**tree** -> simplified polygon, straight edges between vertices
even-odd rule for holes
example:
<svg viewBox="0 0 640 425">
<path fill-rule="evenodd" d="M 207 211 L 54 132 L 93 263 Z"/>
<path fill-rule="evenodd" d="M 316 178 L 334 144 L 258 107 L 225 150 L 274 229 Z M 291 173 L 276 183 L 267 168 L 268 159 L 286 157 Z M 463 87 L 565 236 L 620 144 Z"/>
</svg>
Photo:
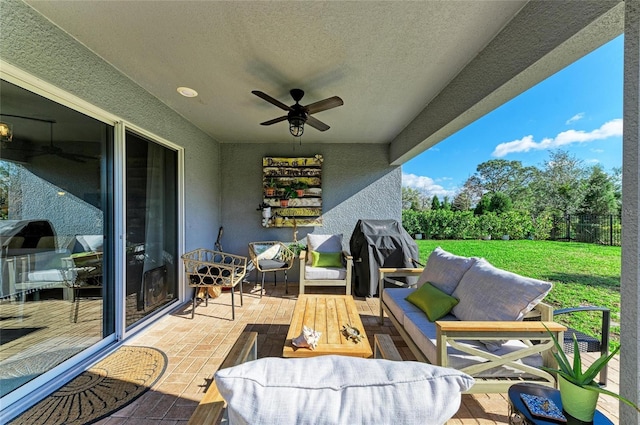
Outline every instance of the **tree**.
<svg viewBox="0 0 640 425">
<path fill-rule="evenodd" d="M 470 195 L 463 190 L 456 194 L 452 202 L 452 207 L 451 205 L 453 211 L 467 211 L 471 210 L 472 203 Z"/>
<path fill-rule="evenodd" d="M 497 192 L 491 195 L 489 206 L 489 211 L 495 212 L 497 214 L 501 214 L 510 211 L 512 208 L 512 202 L 508 195 L 501 192 Z"/>
<path fill-rule="evenodd" d="M 549 209 L 558 211 L 565 215 L 577 213 L 584 196 L 586 189 L 585 169 L 581 161 L 574 156 L 563 150 L 549 151 L 549 158 L 544 164 L 544 168 L 537 183 L 537 200 L 540 206 L 544 209 Z"/>
<path fill-rule="evenodd" d="M 478 215 L 482 215 L 490 211 L 491 196 L 493 196 L 489 193 L 486 194 L 482 196 L 482 197 L 476 206 L 474 212 L 474 214 Z"/>
<path fill-rule="evenodd" d="M 448 196 L 445 196 L 442 203 L 441 208 L 442 209 L 450 211 L 451 209 L 451 205 Z"/>
<path fill-rule="evenodd" d="M 425 210 L 428 202 L 428 198 L 418 190 L 413 188 L 406 187 L 402 187 L 402 210 L 413 210 L 418 211 Z"/>
<path fill-rule="evenodd" d="M 432 199 L 431 208 L 432 210 L 436 210 L 441 209 L 441 205 L 439 199 L 435 194 Z"/>
<path fill-rule="evenodd" d="M 591 173 L 589 177 L 585 194 L 580 207 L 580 213 L 599 215 L 606 215 L 616 213 L 618 209 L 614 183 L 612 177 L 607 174 L 600 165 L 596 165 L 591 168 Z"/>
</svg>

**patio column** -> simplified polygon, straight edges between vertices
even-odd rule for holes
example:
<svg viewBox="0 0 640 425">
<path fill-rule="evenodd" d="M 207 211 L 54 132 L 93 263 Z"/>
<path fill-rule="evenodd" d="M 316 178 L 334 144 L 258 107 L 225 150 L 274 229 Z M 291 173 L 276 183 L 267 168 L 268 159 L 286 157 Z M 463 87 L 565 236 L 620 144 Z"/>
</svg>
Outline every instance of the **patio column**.
<svg viewBox="0 0 640 425">
<path fill-rule="evenodd" d="M 624 94 L 623 109 L 624 127 L 623 138 L 622 245 L 621 298 L 621 328 L 620 387 L 621 395 L 639 404 L 640 372 L 639 345 L 640 337 L 640 320 L 639 316 L 640 304 L 639 290 L 640 284 L 640 122 L 640 0 L 625 0 L 624 53 Z M 620 402 L 620 423 L 625 424 L 640 423 L 640 413 Z"/>
</svg>

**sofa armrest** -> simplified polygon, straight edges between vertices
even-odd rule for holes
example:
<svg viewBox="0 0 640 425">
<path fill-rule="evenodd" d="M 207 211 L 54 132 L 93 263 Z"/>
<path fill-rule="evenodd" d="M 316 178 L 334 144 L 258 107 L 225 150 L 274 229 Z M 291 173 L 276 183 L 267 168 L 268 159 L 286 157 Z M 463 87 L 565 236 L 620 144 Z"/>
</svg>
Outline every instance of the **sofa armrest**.
<svg viewBox="0 0 640 425">
<path fill-rule="evenodd" d="M 380 313 L 379 320 L 382 325 L 384 317 L 382 299 L 385 279 L 392 277 L 418 277 L 423 273 L 424 268 L 379 268 L 379 281 L 378 295 L 380 299 Z M 402 284 L 397 286 L 403 286 Z"/>
<path fill-rule="evenodd" d="M 203 398 L 190 418 L 188 425 L 219 424 L 223 417 L 225 404 L 224 400 L 220 394 L 215 381 L 212 381 Z M 257 332 L 243 332 L 233 346 L 220 367 L 220 369 L 231 367 L 257 358 Z"/>
<path fill-rule="evenodd" d="M 555 322 L 547 321 L 436 321 L 437 355 L 437 365 L 448 367 L 447 344 L 465 353 L 486 359 L 485 363 L 477 364 L 461 370 L 473 376 L 483 371 L 502 365 L 508 365 L 515 368 L 538 376 L 549 382 L 554 382 L 554 378 L 542 370 L 520 364 L 518 360 L 534 354 L 542 354 L 544 366 L 552 368 L 557 367 L 552 353 L 555 349 L 553 337 L 561 342 L 566 327 Z M 467 340 L 487 341 L 506 340 L 520 340 L 528 344 L 527 348 L 501 356 L 458 343 Z"/>
</svg>

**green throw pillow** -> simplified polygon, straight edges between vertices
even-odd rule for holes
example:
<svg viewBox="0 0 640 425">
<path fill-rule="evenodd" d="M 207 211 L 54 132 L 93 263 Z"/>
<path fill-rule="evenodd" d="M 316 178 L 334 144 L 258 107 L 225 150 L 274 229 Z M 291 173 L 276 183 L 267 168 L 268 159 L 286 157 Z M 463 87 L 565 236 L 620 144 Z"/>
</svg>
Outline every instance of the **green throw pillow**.
<svg viewBox="0 0 640 425">
<path fill-rule="evenodd" d="M 312 261 L 312 267 L 336 267 L 338 268 L 343 267 L 342 260 L 342 252 L 322 252 L 312 251 L 313 260 Z"/>
<path fill-rule="evenodd" d="M 445 316 L 458 304 L 459 300 L 449 295 L 427 282 L 418 289 L 405 298 L 407 300 L 425 312 L 430 322 L 433 322 Z"/>
</svg>

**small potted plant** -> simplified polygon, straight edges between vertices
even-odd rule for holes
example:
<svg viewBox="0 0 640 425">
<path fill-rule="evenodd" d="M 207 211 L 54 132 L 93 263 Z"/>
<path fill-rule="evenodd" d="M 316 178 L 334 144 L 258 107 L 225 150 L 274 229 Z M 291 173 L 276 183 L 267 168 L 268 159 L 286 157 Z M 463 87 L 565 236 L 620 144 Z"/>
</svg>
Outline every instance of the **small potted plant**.
<svg viewBox="0 0 640 425">
<path fill-rule="evenodd" d="M 604 354 L 594 362 L 583 373 L 581 357 L 577 340 L 574 334 L 574 353 L 573 362 L 570 362 L 562 347 L 555 336 L 550 332 L 556 350 L 553 354 L 558 364 L 558 369 L 543 367 L 545 371 L 556 374 L 559 384 L 562 406 L 565 411 L 575 418 L 585 422 L 592 422 L 596 410 L 598 398 L 600 393 L 609 395 L 631 406 L 640 411 L 636 405 L 626 398 L 600 387 L 595 381 L 595 377 L 618 352 L 620 347 L 615 348 L 608 356 Z"/>
<path fill-rule="evenodd" d="M 297 197 L 297 193 L 295 189 L 294 189 L 290 186 L 288 186 L 283 188 L 283 192 L 282 199 L 280 199 L 281 207 L 287 207 L 290 199 L 293 199 Z"/>
<path fill-rule="evenodd" d="M 297 197 L 303 197 L 308 186 L 305 182 L 301 181 L 296 181 L 290 186 L 296 191 Z"/>
<path fill-rule="evenodd" d="M 271 178 L 270 180 L 265 183 L 265 196 L 270 197 L 274 196 L 277 186 L 277 184 L 274 178 Z"/>
</svg>

